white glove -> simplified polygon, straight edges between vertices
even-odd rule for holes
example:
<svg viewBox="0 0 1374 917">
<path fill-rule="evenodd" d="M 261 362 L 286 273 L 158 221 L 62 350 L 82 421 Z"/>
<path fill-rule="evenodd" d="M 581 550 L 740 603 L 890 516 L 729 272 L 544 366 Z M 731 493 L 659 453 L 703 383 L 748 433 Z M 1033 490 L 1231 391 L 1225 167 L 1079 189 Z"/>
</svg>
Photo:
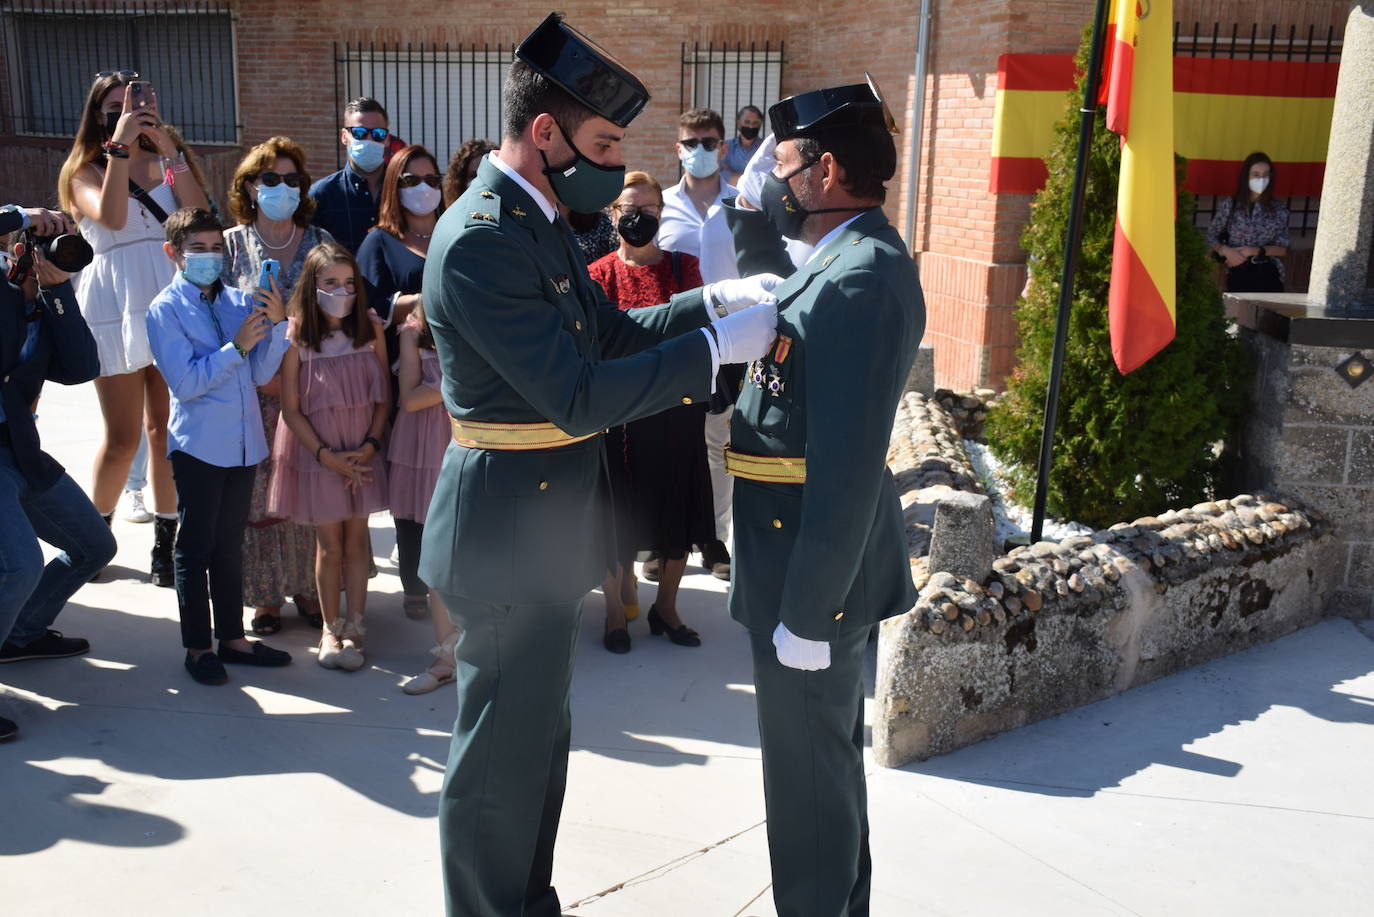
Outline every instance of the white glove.
<svg viewBox="0 0 1374 917">
<path fill-rule="evenodd" d="M 779 622 L 772 636 L 778 660 L 783 666 L 804 671 L 817 671 L 827 669 L 830 665 L 830 643 L 822 641 L 815 641 L 799 637 L 789 631 L 783 623 Z"/>
<path fill-rule="evenodd" d="M 736 184 L 739 198 L 743 199 L 748 206 L 756 210 L 761 209 L 762 190 L 765 178 L 774 168 L 776 164 L 775 151 L 777 143 L 774 135 L 770 133 L 762 142 L 749 161 Z"/>
<path fill-rule="evenodd" d="M 704 290 L 704 294 L 713 311 L 718 311 L 713 307 L 720 306 L 730 313 L 736 312 L 758 303 L 776 303 L 776 298 L 772 292 L 785 279 L 777 275 L 766 272 L 743 278 L 721 280 L 707 285 Z"/>
<path fill-rule="evenodd" d="M 777 311 L 774 303 L 761 303 L 715 321 L 710 328 L 716 332 L 720 364 L 739 364 L 763 357 L 771 346 L 776 335 Z"/>
</svg>

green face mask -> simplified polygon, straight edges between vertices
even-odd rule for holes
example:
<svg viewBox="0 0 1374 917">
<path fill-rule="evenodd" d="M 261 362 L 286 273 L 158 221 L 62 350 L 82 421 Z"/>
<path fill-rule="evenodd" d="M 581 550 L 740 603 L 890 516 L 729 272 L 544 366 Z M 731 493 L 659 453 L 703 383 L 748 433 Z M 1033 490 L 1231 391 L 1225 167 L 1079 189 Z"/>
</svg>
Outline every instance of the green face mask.
<svg viewBox="0 0 1374 917">
<path fill-rule="evenodd" d="M 594 213 L 601 210 L 621 193 L 626 170 L 624 166 L 614 167 L 601 166 L 582 155 L 560 124 L 558 129 L 575 155 L 571 163 L 557 168 L 551 167 L 544 152 L 540 151 L 545 167 L 542 173 L 549 178 L 552 187 L 559 200 L 572 211 L 580 213 Z"/>
</svg>

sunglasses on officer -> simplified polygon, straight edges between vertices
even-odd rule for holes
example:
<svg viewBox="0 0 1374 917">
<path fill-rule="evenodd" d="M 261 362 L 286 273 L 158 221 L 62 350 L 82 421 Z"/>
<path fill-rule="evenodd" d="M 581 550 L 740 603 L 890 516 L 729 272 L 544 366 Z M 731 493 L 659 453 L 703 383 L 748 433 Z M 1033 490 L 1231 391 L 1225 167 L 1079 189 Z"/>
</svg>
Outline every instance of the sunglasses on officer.
<svg viewBox="0 0 1374 917">
<path fill-rule="evenodd" d="M 677 141 L 684 147 L 689 150 L 695 150 L 699 144 L 709 151 L 713 151 L 717 150 L 721 142 L 719 138 L 712 137 L 706 138 L 685 138 Z"/>
<path fill-rule="evenodd" d="M 370 139 L 379 143 L 385 143 L 390 135 L 388 128 L 379 127 L 375 128 L 368 128 L 360 126 L 353 126 L 342 128 L 351 135 L 353 139 L 360 141 Z"/>
<path fill-rule="evenodd" d="M 288 187 L 299 188 L 303 186 L 303 180 L 300 173 L 294 172 L 282 174 L 271 171 L 265 171 L 257 175 L 253 180 L 266 187 L 274 187 L 284 182 Z"/>
<path fill-rule="evenodd" d="M 441 186 L 442 180 L 441 176 L 437 174 L 419 175 L 412 173 L 403 173 L 398 179 L 398 186 L 402 188 L 409 188 L 417 186 L 422 182 L 432 187 L 437 188 Z"/>
</svg>

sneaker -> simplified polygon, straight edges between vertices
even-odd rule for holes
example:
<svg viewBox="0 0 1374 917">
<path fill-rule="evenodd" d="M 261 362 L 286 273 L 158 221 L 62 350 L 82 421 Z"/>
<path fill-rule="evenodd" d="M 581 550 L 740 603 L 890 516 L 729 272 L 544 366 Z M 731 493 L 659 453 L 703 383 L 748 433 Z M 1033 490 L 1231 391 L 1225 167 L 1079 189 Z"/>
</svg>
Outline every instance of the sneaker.
<svg viewBox="0 0 1374 917">
<path fill-rule="evenodd" d="M 132 523 L 150 523 L 154 517 L 146 508 L 141 489 L 132 491 L 125 491 L 126 505 L 122 517 L 125 521 Z"/>
<path fill-rule="evenodd" d="M 0 646 L 0 663 L 5 663 L 36 659 L 64 658 L 83 654 L 89 651 L 90 645 L 87 640 L 80 638 L 67 638 L 59 631 L 48 629 L 43 636 L 23 646 L 19 646 L 9 641 Z"/>
<path fill-rule="evenodd" d="M 0 716 L 0 741 L 6 741 L 12 739 L 16 736 L 18 731 L 17 724 L 13 721 Z"/>
</svg>

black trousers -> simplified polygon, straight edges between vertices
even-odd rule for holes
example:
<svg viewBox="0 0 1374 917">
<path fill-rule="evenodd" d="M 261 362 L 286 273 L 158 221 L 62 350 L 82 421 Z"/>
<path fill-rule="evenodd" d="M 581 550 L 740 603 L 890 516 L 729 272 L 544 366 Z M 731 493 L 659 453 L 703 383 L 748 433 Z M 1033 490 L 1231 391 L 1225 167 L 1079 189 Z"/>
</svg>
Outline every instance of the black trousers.
<svg viewBox="0 0 1374 917">
<path fill-rule="evenodd" d="M 428 587 L 418 574 L 418 570 L 424 527 L 423 523 L 408 519 L 395 519 L 395 527 L 399 566 L 399 573 L 405 595 L 411 597 L 428 595 Z"/>
<path fill-rule="evenodd" d="M 221 467 L 204 462 L 178 450 L 170 456 L 178 498 L 179 525 L 174 550 L 175 584 L 179 607 L 183 644 L 187 649 L 212 649 L 211 607 L 214 621 L 213 637 L 221 641 L 243 638 L 242 546 L 251 500 L 256 466 Z"/>
</svg>

